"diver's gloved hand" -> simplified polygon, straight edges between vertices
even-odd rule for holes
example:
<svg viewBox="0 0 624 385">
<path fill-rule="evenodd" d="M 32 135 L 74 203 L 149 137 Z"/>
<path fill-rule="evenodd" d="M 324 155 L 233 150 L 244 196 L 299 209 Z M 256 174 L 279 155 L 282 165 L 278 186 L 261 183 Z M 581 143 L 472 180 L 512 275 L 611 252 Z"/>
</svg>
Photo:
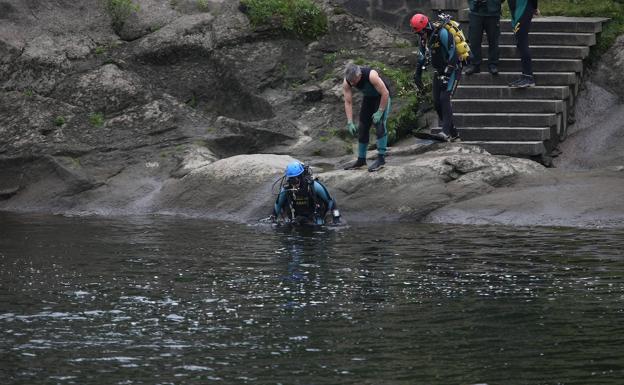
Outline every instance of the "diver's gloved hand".
<svg viewBox="0 0 624 385">
<path fill-rule="evenodd" d="M 348 121 L 347 125 L 347 129 L 349 133 L 353 136 L 356 136 L 357 131 L 357 127 L 356 126 L 352 121 Z"/>
<path fill-rule="evenodd" d="M 382 109 L 380 109 L 372 115 L 373 121 L 374 124 L 378 124 L 380 122 L 384 112 Z"/>
<path fill-rule="evenodd" d="M 338 209 L 334 209 L 332 212 L 332 221 L 334 225 L 336 225 L 340 223 L 340 214 Z"/>
</svg>

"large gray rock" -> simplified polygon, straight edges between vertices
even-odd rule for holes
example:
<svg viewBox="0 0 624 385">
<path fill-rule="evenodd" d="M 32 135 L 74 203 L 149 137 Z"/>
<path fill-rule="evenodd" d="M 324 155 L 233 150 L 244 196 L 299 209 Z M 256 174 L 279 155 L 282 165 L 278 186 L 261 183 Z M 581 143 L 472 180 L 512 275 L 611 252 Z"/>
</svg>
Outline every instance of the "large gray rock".
<svg viewBox="0 0 624 385">
<path fill-rule="evenodd" d="M 264 155 L 240 155 L 219 160 L 202 167 L 195 169 L 180 179 L 170 180 L 163 186 L 158 199 L 158 211 L 180 213 L 241 221 L 257 220 L 270 214 L 275 195 L 278 191 L 272 190 L 273 183 L 282 176 L 286 165 L 295 160 L 291 157 L 268 154 Z"/>
<path fill-rule="evenodd" d="M 567 174 L 549 172 L 520 181 L 512 187 L 503 188 L 484 196 L 479 196 L 469 200 L 451 204 L 431 213 L 425 220 L 436 223 L 483 224 L 494 224 L 518 226 L 563 226 L 586 227 L 622 227 L 624 223 L 624 167 L 619 171 L 606 171 L 587 173 Z"/>
<path fill-rule="evenodd" d="M 616 40 L 613 46 L 606 52 L 598 63 L 592 77 L 595 82 L 604 88 L 614 93 L 619 96 L 620 100 L 624 100 L 624 35 L 620 35 Z"/>
<path fill-rule="evenodd" d="M 134 106 L 147 103 L 151 97 L 149 88 L 140 77 L 128 71 L 124 71 L 114 64 L 105 64 L 105 65 L 86 73 L 70 77 L 55 89 L 53 96 L 64 100 L 68 103 L 77 106 L 96 112 L 113 113 Z"/>
</svg>

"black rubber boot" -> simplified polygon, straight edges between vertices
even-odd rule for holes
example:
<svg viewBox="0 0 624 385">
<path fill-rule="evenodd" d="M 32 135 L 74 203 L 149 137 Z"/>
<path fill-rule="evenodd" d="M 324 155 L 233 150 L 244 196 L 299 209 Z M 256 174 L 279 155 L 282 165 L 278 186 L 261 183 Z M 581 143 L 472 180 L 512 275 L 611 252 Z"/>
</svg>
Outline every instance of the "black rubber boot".
<svg viewBox="0 0 624 385">
<path fill-rule="evenodd" d="M 356 158 L 358 159 L 354 162 L 344 167 L 345 170 L 356 169 L 366 165 L 366 159 L 364 158 Z"/>
<path fill-rule="evenodd" d="M 469 65 L 464 72 L 465 75 L 469 76 L 476 73 L 480 73 L 480 66 L 476 65 Z"/>
<path fill-rule="evenodd" d="M 369 172 L 373 172 L 378 170 L 384 167 L 385 163 L 385 156 L 380 154 L 379 154 L 377 159 L 368 169 Z"/>
</svg>

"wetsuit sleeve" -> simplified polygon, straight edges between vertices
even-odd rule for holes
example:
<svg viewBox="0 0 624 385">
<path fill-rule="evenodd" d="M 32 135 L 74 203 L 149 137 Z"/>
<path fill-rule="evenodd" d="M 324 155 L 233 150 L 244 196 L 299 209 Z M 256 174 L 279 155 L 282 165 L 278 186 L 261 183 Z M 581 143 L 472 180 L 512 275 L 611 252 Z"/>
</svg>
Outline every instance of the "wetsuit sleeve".
<svg viewBox="0 0 624 385">
<path fill-rule="evenodd" d="M 426 47 L 421 43 L 419 47 L 419 56 L 417 64 L 418 68 L 422 68 L 426 61 Z"/>
<path fill-rule="evenodd" d="M 440 41 L 444 49 L 446 50 L 448 59 L 447 62 L 447 69 L 445 72 L 446 77 L 452 74 L 448 72 L 450 72 L 456 68 L 459 62 L 459 59 L 455 47 L 455 43 L 453 37 L 445 28 L 441 28 L 440 34 L 439 35 Z"/>
<path fill-rule="evenodd" d="M 273 209 L 275 217 L 279 216 L 286 202 L 286 192 L 282 187 L 282 189 L 279 194 L 274 205 L 274 209 Z"/>
<path fill-rule="evenodd" d="M 337 208 L 335 201 L 330 197 L 329 193 L 324 185 L 317 181 L 315 181 L 314 184 L 314 191 L 316 196 L 321 199 L 326 203 L 327 207 L 327 209 L 331 211 L 332 210 L 336 208 Z"/>
<path fill-rule="evenodd" d="M 424 69 L 426 62 L 426 46 L 422 41 L 420 44 L 419 51 L 418 50 L 419 56 L 417 62 L 416 70 L 414 74 L 413 79 L 414 83 L 420 88 L 422 85 L 422 73 Z"/>
</svg>

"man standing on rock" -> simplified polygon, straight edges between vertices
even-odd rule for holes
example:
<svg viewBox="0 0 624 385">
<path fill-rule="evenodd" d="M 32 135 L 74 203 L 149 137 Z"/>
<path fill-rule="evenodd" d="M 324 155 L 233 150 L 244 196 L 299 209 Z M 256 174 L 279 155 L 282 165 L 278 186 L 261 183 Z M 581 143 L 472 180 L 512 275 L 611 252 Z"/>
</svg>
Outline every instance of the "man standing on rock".
<svg viewBox="0 0 624 385">
<path fill-rule="evenodd" d="M 362 67 L 350 62 L 345 66 L 343 88 L 345 113 L 348 121 L 347 128 L 350 134 L 354 136 L 358 133 L 358 159 L 344 169 L 352 169 L 359 168 L 366 165 L 366 154 L 369 141 L 369 130 L 373 123 L 376 128 L 378 158 L 368 169 L 369 172 L 377 171 L 385 165 L 385 157 L 387 142 L 387 121 L 391 106 L 391 100 L 388 86 L 376 70 L 366 67 Z M 364 94 L 359 115 L 359 124 L 357 129 L 353 121 L 352 92 L 353 86 Z"/>
<path fill-rule="evenodd" d="M 464 73 L 470 75 L 480 72 L 480 67 L 482 60 L 482 52 L 481 54 L 483 32 L 486 31 L 488 42 L 488 70 L 493 75 L 498 75 L 499 47 L 501 6 L 502 0 L 469 0 L 469 42 L 472 55 L 470 64 L 466 69 Z"/>
</svg>

